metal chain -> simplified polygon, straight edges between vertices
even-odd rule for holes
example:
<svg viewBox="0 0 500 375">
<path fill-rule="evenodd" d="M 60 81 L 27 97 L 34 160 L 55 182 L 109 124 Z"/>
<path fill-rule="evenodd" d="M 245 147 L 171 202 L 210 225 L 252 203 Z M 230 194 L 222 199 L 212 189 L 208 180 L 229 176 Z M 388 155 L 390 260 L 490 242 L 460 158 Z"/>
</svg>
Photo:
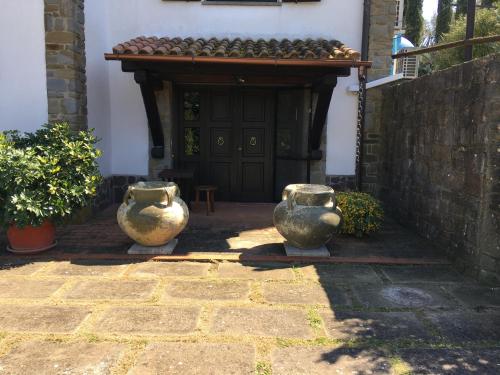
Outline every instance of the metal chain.
<svg viewBox="0 0 500 375">
<path fill-rule="evenodd" d="M 356 142 L 356 155 L 355 153 L 356 161 L 355 169 L 356 179 L 356 185 L 358 190 L 361 190 L 361 177 L 362 149 L 362 142 L 364 126 L 365 107 L 366 101 L 366 69 L 359 68 L 358 77 L 359 82 L 358 99 L 357 127 Z"/>
</svg>

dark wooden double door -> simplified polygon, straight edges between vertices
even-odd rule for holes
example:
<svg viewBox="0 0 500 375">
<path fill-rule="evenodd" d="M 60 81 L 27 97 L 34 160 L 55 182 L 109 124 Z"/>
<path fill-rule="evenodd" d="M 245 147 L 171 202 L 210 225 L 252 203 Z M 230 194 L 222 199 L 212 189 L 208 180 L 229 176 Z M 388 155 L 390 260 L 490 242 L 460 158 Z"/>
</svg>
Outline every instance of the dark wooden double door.
<svg viewBox="0 0 500 375">
<path fill-rule="evenodd" d="M 186 86 L 180 88 L 179 135 L 179 163 L 182 168 L 194 169 L 195 184 L 209 184 L 218 186 L 216 200 L 262 202 L 273 201 L 273 166 L 275 115 L 275 91 L 271 89 L 230 87 L 196 87 Z"/>
</svg>

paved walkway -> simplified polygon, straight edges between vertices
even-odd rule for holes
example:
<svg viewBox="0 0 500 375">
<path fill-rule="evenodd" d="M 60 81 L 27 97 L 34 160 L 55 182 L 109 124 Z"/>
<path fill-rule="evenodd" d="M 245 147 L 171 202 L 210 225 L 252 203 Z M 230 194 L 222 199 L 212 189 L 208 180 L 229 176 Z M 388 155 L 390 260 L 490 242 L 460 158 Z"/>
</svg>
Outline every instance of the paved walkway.
<svg viewBox="0 0 500 375">
<path fill-rule="evenodd" d="M 262 203 L 255 204 L 216 202 L 216 213 L 206 217 L 204 207 L 195 207 L 191 212 L 188 226 L 179 236 L 179 243 L 174 254 L 181 255 L 196 252 L 233 254 L 238 253 L 263 256 L 285 255 L 283 245 L 283 238 L 274 227 L 272 218 L 275 205 Z M 366 257 L 381 257 L 436 260 L 444 257 L 442 253 L 432 242 L 420 237 L 387 218 L 381 233 L 360 239 L 349 236 L 335 236 L 328 246 L 332 255 L 339 257 L 361 258 Z M 87 222 L 79 225 L 71 225 L 61 228 L 58 235 L 59 245 L 48 254 L 59 252 L 75 254 L 89 253 L 94 254 L 111 253 L 124 255 L 133 242 L 120 229 L 116 221 L 117 206 L 111 206 Z M 5 239 L 0 238 L 0 247 Z"/>
<path fill-rule="evenodd" d="M 53 261 L 3 263 L 0 274 L 0 374 L 275 374 L 479 374 L 500 374 L 500 289 L 482 287 L 445 266 L 306 265 L 300 266 L 261 264 L 254 266 L 237 263 L 145 262 L 141 263 L 91 262 L 87 260 L 76 263 Z"/>
</svg>

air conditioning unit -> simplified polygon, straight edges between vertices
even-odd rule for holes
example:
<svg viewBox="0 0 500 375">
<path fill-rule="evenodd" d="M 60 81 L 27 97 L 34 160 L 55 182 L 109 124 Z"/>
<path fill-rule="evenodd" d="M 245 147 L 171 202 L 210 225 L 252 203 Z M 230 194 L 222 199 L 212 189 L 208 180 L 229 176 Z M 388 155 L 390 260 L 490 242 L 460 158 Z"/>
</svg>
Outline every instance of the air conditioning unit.
<svg viewBox="0 0 500 375">
<path fill-rule="evenodd" d="M 395 31 L 396 33 L 404 31 L 403 30 L 403 24 L 404 20 L 403 16 L 404 8 L 404 0 L 396 0 L 396 14 L 395 27 Z"/>
<path fill-rule="evenodd" d="M 409 56 L 405 57 L 402 57 L 395 60 L 394 73 L 397 74 L 402 74 L 404 79 L 410 79 L 417 78 L 418 76 L 419 61 L 418 56 Z M 407 52 L 418 48 L 405 48 L 398 51 L 398 53 Z"/>
</svg>

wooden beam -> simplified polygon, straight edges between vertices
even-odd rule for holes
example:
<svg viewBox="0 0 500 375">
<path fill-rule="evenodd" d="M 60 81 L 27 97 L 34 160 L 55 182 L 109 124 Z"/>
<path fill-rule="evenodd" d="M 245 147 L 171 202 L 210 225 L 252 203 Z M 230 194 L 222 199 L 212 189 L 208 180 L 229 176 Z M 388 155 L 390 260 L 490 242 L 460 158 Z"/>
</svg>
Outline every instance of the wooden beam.
<svg viewBox="0 0 500 375">
<path fill-rule="evenodd" d="M 146 71 L 136 71 L 134 74 L 134 79 L 140 86 L 141 91 L 148 121 L 148 125 L 150 130 L 153 143 L 153 146 L 151 150 L 151 158 L 162 159 L 164 156 L 164 139 L 161 121 L 156 100 L 155 89 L 159 89 L 161 86 L 161 81 L 156 81 L 152 78 L 151 74 Z"/>
<path fill-rule="evenodd" d="M 321 143 L 321 137 L 326 120 L 328 111 L 330 104 L 333 91 L 336 85 L 337 79 L 333 80 L 330 80 L 325 84 L 321 86 L 317 86 L 314 91 L 314 92 L 318 93 L 318 97 L 314 113 L 314 117 L 310 133 L 310 140 L 309 138 L 311 152 L 315 151 L 320 149 Z"/>
<path fill-rule="evenodd" d="M 187 64 L 192 65 L 206 65 L 219 64 L 228 65 L 251 66 L 293 67 L 300 67 L 303 69 L 321 67 L 333 68 L 334 67 L 346 67 L 353 68 L 361 66 L 371 67 L 372 61 L 364 61 L 344 59 L 292 59 L 270 58 L 252 58 L 240 57 L 236 58 L 228 57 L 198 56 L 157 55 L 133 54 L 112 54 L 104 53 L 105 60 L 137 61 L 160 62 L 170 62 Z"/>
<path fill-rule="evenodd" d="M 448 43 L 438 44 L 430 47 L 412 50 L 407 52 L 403 52 L 391 55 L 393 59 L 411 56 L 414 56 L 446 49 L 460 47 L 464 46 L 481 44 L 486 43 L 491 43 L 500 41 L 500 35 L 494 35 L 492 36 L 480 37 L 462 40 Z"/>
<path fill-rule="evenodd" d="M 303 86 L 309 84 L 311 80 L 300 76 L 288 76 L 284 77 L 280 76 L 265 75 L 259 76 L 236 75 L 214 74 L 174 74 L 162 73 L 160 76 L 162 80 L 174 82 L 178 84 L 213 84 L 236 85 L 266 85 L 274 87 L 277 86 L 288 86 L 292 85 Z"/>
<path fill-rule="evenodd" d="M 319 66 L 312 69 L 305 69 L 300 66 L 288 66 L 281 67 L 257 65 L 235 65 L 213 64 L 202 64 L 196 65 L 184 63 L 173 63 L 168 61 L 162 62 L 140 61 L 131 61 L 125 60 L 121 62 L 123 72 L 134 72 L 140 70 L 144 70 L 150 72 L 154 72 L 160 75 L 176 75 L 174 74 L 201 76 L 202 75 L 227 75 L 251 77 L 258 76 L 271 76 L 284 78 L 292 76 L 297 77 L 303 77 L 312 81 L 327 75 L 346 76 L 350 76 L 350 68 L 342 67 L 323 67 Z"/>
</svg>

